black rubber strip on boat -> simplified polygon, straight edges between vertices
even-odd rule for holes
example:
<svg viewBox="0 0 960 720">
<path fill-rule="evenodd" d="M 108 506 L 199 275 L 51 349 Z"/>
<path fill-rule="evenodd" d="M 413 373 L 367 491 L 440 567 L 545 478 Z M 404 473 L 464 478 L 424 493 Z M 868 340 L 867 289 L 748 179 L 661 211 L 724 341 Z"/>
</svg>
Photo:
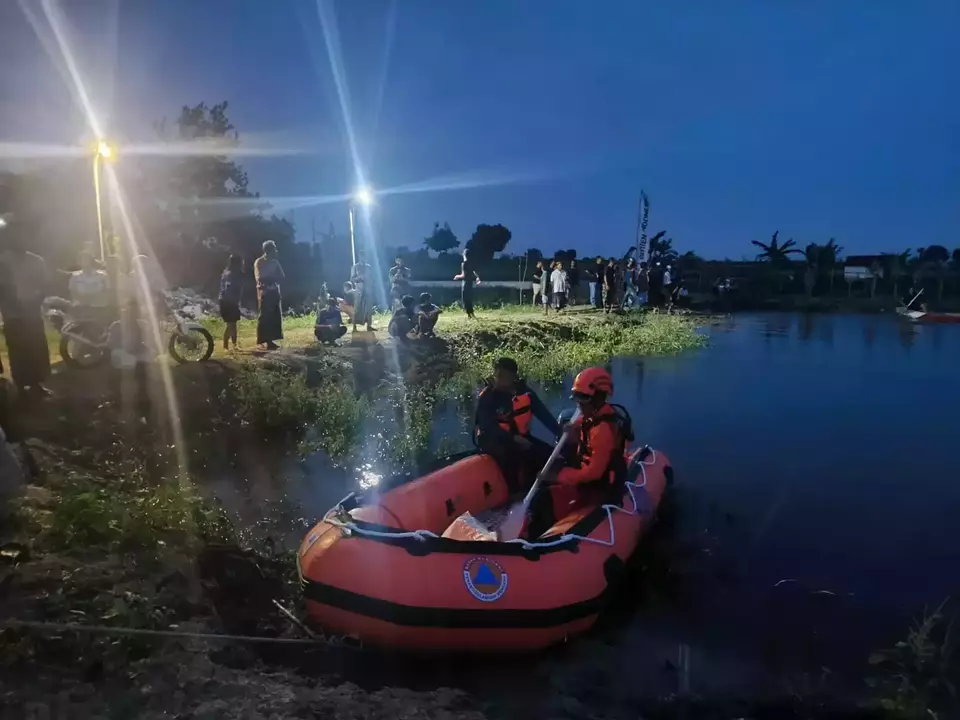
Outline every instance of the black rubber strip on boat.
<svg viewBox="0 0 960 720">
<path fill-rule="evenodd" d="M 594 598 L 577 603 L 553 608 L 538 609 L 456 608 L 434 608 L 405 605 L 363 595 L 322 583 L 301 578 L 304 594 L 307 599 L 339 609 L 397 625 L 412 627 L 428 627 L 458 629 L 545 629 L 560 626 L 598 614 L 605 602 L 606 592 Z"/>
</svg>

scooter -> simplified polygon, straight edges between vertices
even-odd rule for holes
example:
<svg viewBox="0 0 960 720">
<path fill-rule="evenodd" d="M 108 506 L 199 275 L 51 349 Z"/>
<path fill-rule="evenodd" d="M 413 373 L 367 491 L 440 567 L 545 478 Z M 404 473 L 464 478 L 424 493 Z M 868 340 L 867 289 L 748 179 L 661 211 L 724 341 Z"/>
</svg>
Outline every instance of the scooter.
<svg viewBox="0 0 960 720">
<path fill-rule="evenodd" d="M 59 351 L 64 363 L 70 367 L 88 369 L 104 364 L 111 357 L 108 341 L 111 322 L 93 317 L 78 317 L 77 308 L 72 302 L 63 298 L 51 297 L 44 301 L 45 315 L 61 335 Z M 199 323 L 184 320 L 175 313 L 172 327 L 164 328 L 164 333 L 169 332 L 166 351 L 179 364 L 206 361 L 213 355 L 214 341 L 209 331 Z M 149 353 L 154 357 L 161 354 L 162 349 L 155 346 L 154 335 L 150 330 L 146 320 L 140 319 L 141 331 Z M 162 322 L 166 327 L 172 323 Z"/>
</svg>

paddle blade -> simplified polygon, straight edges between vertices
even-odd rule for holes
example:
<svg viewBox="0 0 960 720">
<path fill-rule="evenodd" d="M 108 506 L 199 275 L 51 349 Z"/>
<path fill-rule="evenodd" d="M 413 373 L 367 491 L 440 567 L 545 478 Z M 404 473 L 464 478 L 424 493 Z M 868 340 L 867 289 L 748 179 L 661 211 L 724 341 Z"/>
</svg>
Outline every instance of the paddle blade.
<svg viewBox="0 0 960 720">
<path fill-rule="evenodd" d="M 527 511 L 526 505 L 521 503 L 512 507 L 507 516 L 499 528 L 498 537 L 501 542 L 511 541 L 520 537 L 525 523 Z"/>
</svg>

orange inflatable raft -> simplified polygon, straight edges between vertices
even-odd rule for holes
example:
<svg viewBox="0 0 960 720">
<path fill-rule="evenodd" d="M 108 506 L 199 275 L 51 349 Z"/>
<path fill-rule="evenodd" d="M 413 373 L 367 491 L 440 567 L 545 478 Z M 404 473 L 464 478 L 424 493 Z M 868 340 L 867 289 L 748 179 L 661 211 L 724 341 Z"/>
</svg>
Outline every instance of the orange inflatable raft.
<svg viewBox="0 0 960 720">
<path fill-rule="evenodd" d="M 399 476 L 360 497 L 353 493 L 336 505 L 308 534 L 298 551 L 298 570 L 310 617 L 327 631 L 358 637 L 364 644 L 425 651 L 531 651 L 559 642 L 590 629 L 615 587 L 626 562 L 652 522 L 672 469 L 666 456 L 646 447 L 627 455 L 628 469 L 621 496 L 610 504 L 579 509 L 559 520 L 540 539 L 505 542 L 472 539 L 459 516 L 468 512 L 475 516 L 508 503 L 507 483 L 492 457 L 473 452 L 443 458 L 425 476 Z"/>
</svg>

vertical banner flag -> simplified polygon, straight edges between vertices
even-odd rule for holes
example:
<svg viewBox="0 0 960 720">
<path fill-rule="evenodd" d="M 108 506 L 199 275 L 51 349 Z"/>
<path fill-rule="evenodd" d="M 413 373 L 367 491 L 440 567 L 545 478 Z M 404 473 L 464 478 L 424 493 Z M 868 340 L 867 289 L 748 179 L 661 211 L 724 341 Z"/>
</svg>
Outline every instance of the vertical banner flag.
<svg viewBox="0 0 960 720">
<path fill-rule="evenodd" d="M 638 263 L 647 262 L 647 230 L 649 210 L 649 200 L 645 192 L 641 190 L 639 205 L 638 226 L 636 242 L 636 258 Z"/>
</svg>

